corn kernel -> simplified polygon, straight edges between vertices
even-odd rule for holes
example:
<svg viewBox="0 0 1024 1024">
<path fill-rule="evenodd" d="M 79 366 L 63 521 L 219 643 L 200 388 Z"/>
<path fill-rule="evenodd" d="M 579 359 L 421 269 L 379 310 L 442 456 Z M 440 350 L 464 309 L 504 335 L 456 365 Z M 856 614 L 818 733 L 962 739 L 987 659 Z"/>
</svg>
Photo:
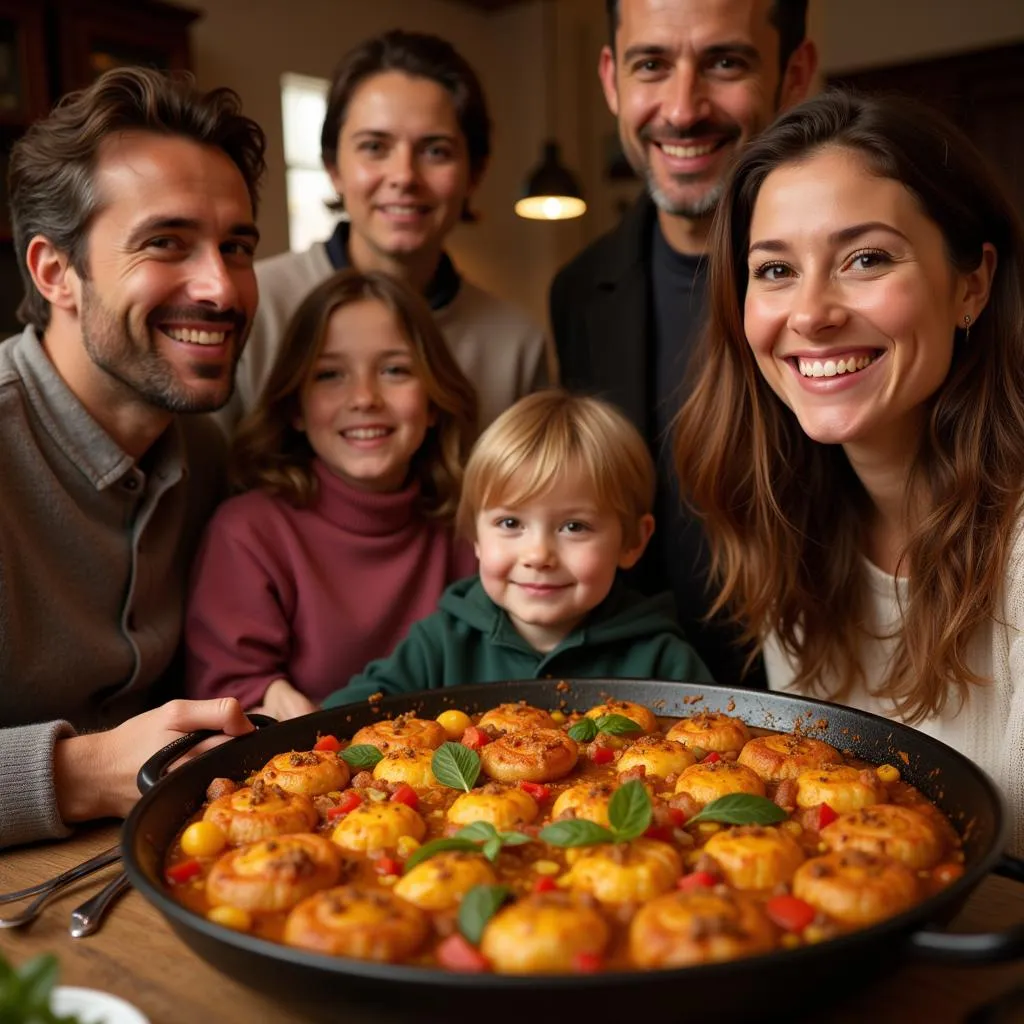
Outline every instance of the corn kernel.
<svg viewBox="0 0 1024 1024">
<path fill-rule="evenodd" d="M 900 772 L 895 766 L 886 764 L 880 766 L 875 770 L 878 777 L 882 782 L 887 784 L 899 781 L 900 777 Z"/>
<path fill-rule="evenodd" d="M 565 715 L 562 711 L 557 710 L 550 712 L 550 717 L 557 725 L 561 725 L 567 720 Z"/>
<path fill-rule="evenodd" d="M 208 821 L 197 821 L 188 826 L 183 832 L 181 838 L 181 845 L 183 852 L 192 857 L 209 857 L 220 853 L 227 844 L 227 838 L 223 832 L 215 823 Z"/>
<path fill-rule="evenodd" d="M 712 835 L 721 830 L 721 825 L 716 822 L 699 822 L 697 825 L 697 831 L 704 835 Z"/>
<path fill-rule="evenodd" d="M 803 939 L 806 944 L 815 944 L 824 941 L 829 937 L 827 931 L 820 926 L 814 924 L 810 924 L 803 930 Z"/>
<path fill-rule="evenodd" d="M 561 869 L 559 865 L 555 862 L 550 860 L 538 860 L 533 865 L 533 870 L 537 873 L 544 876 L 553 876 L 559 873 Z"/>
<path fill-rule="evenodd" d="M 404 859 L 409 857 L 421 845 L 419 841 L 413 837 L 408 835 L 399 837 L 396 844 L 396 849 L 398 856 Z"/>
<path fill-rule="evenodd" d="M 787 820 L 780 825 L 780 829 L 795 837 L 799 837 L 803 832 L 803 828 L 799 822 L 791 820 Z"/>
<path fill-rule="evenodd" d="M 823 853 L 827 853 L 830 848 L 827 843 L 821 842 L 818 845 L 818 852 Z"/>
<path fill-rule="evenodd" d="M 465 731 L 472 723 L 468 715 L 460 710 L 446 710 L 438 715 L 436 721 L 444 730 L 448 739 L 454 741 L 459 740 Z"/>
<path fill-rule="evenodd" d="M 391 887 L 399 880 L 397 875 L 390 874 L 379 877 L 380 884 L 387 887 Z"/>
<path fill-rule="evenodd" d="M 791 949 L 799 947 L 802 944 L 799 936 L 793 933 L 785 933 L 781 938 L 781 943 L 784 948 Z"/>
<path fill-rule="evenodd" d="M 239 932 L 251 931 L 252 923 L 251 915 L 244 909 L 226 905 L 211 908 L 207 914 L 208 920 Z"/>
<path fill-rule="evenodd" d="M 705 855 L 701 849 L 696 849 L 691 851 L 686 855 L 685 859 L 687 867 L 694 867 L 701 859 Z"/>
</svg>

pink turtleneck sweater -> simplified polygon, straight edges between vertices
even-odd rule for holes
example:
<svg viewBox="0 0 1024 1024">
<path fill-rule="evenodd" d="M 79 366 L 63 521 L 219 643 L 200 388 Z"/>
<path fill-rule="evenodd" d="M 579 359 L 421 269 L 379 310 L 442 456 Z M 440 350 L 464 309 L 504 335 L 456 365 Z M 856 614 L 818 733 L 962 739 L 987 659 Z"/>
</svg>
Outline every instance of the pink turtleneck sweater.
<svg viewBox="0 0 1024 1024">
<path fill-rule="evenodd" d="M 453 539 L 450 531 L 425 520 L 414 507 L 419 485 L 386 495 L 354 490 L 318 461 L 314 463 L 320 485 L 319 495 L 310 509 L 298 509 L 261 491 L 251 491 L 226 501 L 212 518 L 197 556 L 185 628 L 187 652 L 186 689 L 191 697 L 236 696 L 246 708 L 260 703 L 270 682 L 282 677 L 315 702 L 342 686 L 372 660 L 388 655 L 412 623 L 435 611 L 438 599 L 448 583 L 477 571 L 471 547 Z"/>
</svg>

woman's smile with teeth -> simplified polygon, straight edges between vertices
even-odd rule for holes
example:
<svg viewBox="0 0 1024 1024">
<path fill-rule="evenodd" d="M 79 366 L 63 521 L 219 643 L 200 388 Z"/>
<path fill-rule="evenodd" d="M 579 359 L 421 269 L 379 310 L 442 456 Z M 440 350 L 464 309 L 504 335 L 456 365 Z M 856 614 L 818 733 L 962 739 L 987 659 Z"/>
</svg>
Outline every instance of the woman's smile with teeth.
<svg viewBox="0 0 1024 1024">
<path fill-rule="evenodd" d="M 864 369 L 878 358 L 878 353 L 870 355 L 852 355 L 848 357 L 836 359 L 830 358 L 822 360 L 797 357 L 796 362 L 799 373 L 805 377 L 830 377 L 853 373 Z"/>
<path fill-rule="evenodd" d="M 164 332 L 173 339 L 180 342 L 203 345 L 221 345 L 225 340 L 228 332 L 225 330 L 217 331 L 199 330 L 183 328 L 166 328 Z"/>
<path fill-rule="evenodd" d="M 366 427 L 362 428 L 350 428 L 343 431 L 342 433 L 344 437 L 356 440 L 371 440 L 380 438 L 386 436 L 391 432 L 390 428 L 382 427 Z"/>
</svg>

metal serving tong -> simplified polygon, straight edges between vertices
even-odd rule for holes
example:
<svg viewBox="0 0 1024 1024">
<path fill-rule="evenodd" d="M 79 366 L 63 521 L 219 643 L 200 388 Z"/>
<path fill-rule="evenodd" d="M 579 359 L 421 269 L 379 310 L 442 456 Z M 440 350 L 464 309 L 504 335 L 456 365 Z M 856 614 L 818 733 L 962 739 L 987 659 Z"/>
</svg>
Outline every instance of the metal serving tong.
<svg viewBox="0 0 1024 1024">
<path fill-rule="evenodd" d="M 80 879 L 120 859 L 120 846 L 115 846 L 76 866 L 51 879 L 28 888 L 5 894 L 0 894 L 0 904 L 16 902 L 33 896 L 37 897 L 22 911 L 12 917 L 0 918 L 0 928 L 13 928 L 27 924 L 37 916 L 53 896 Z"/>
</svg>

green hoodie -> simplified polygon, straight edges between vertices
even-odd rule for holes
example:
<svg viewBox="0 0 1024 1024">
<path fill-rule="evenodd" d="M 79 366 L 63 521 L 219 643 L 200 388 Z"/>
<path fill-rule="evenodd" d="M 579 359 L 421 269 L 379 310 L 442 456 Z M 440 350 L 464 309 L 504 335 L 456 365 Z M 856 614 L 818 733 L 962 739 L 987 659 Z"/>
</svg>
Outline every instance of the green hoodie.
<svg viewBox="0 0 1024 1024">
<path fill-rule="evenodd" d="M 607 598 L 551 652 L 539 652 L 518 634 L 505 612 L 487 596 L 477 576 L 455 582 L 443 594 L 437 612 L 414 624 L 390 657 L 373 661 L 345 687 L 332 693 L 322 704 L 326 708 L 359 702 L 378 692 L 394 694 L 473 683 L 548 677 L 581 678 L 647 678 L 710 683 L 710 674 L 674 619 L 672 600 L 668 594 L 646 599 L 616 584 Z"/>
</svg>

